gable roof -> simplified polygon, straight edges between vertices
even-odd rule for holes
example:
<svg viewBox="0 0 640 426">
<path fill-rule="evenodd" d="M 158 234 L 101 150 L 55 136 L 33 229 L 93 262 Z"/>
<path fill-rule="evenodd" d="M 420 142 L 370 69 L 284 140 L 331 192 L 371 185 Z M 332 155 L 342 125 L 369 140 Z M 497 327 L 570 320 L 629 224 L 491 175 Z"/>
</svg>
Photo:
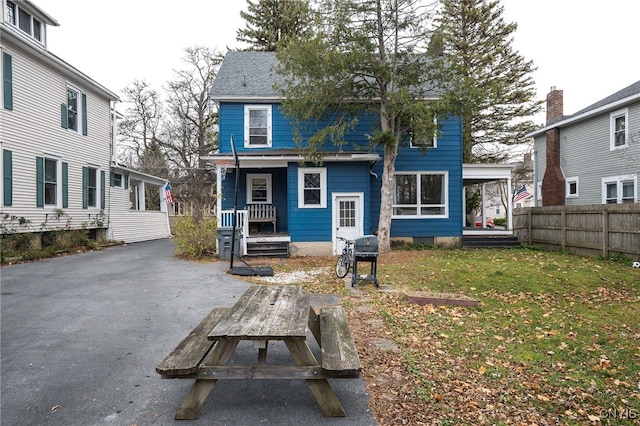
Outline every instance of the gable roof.
<svg viewBox="0 0 640 426">
<path fill-rule="evenodd" d="M 636 101 L 640 100 L 640 80 L 622 89 L 571 115 L 563 117 L 563 119 L 529 133 L 525 137 L 534 137 L 542 134 L 551 129 L 561 127 L 587 119 L 596 115 L 622 107 Z"/>
<path fill-rule="evenodd" d="M 281 99 L 281 94 L 274 89 L 274 83 L 283 78 L 275 72 L 278 61 L 275 52 L 249 51 L 229 51 L 225 56 L 219 69 L 210 91 L 211 98 L 215 101 L 256 102 L 273 102 Z M 443 90 L 434 87 L 432 83 L 426 81 L 420 88 L 423 95 L 428 99 L 436 99 L 442 95 Z M 418 58 L 418 60 L 429 60 L 424 58 Z"/>
<path fill-rule="evenodd" d="M 210 93 L 213 100 L 218 101 L 230 100 L 239 101 L 275 101 L 280 99 L 280 94 L 272 87 L 277 77 L 274 70 L 278 62 L 275 52 L 235 51 L 229 51 L 225 56 L 211 88 Z"/>
</svg>

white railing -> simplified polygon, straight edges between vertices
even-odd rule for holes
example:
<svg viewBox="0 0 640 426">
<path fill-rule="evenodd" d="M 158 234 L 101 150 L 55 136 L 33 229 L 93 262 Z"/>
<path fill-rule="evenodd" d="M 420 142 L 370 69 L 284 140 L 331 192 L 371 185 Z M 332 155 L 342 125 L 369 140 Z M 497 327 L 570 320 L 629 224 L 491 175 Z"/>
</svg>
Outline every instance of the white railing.
<svg viewBox="0 0 640 426">
<path fill-rule="evenodd" d="M 236 210 L 236 229 L 240 229 L 240 255 L 243 256 L 247 254 L 247 243 L 245 238 L 249 236 L 248 215 L 247 210 Z M 222 210 L 219 219 L 218 228 L 232 228 L 234 224 L 234 210 Z"/>
</svg>

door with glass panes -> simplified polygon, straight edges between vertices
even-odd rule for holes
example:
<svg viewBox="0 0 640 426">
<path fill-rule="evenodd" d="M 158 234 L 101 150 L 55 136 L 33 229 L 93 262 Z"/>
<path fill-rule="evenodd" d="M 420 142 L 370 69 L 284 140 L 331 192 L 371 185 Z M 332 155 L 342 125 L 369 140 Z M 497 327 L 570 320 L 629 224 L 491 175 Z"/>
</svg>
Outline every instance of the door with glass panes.
<svg viewBox="0 0 640 426">
<path fill-rule="evenodd" d="M 362 194 L 333 194 L 333 208 L 334 236 L 333 240 L 334 254 L 338 254 L 342 252 L 344 242 L 334 237 L 342 237 L 351 240 L 363 235 L 363 207 L 362 202 L 363 198 Z"/>
</svg>

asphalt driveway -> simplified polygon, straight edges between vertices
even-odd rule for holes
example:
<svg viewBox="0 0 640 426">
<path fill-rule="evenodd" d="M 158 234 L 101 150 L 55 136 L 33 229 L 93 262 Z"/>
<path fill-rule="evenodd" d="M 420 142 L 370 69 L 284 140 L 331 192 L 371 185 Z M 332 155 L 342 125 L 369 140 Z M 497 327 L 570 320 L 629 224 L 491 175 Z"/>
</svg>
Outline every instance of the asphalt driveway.
<svg viewBox="0 0 640 426">
<path fill-rule="evenodd" d="M 193 381 L 161 379 L 154 368 L 214 306 L 231 306 L 250 284 L 225 273 L 228 266 L 227 262 L 200 263 L 184 261 L 173 257 L 174 245 L 169 239 L 114 247 L 106 250 L 5 267 L 0 270 L 1 296 L 0 374 L 1 380 L 0 424 L 5 425 L 171 425 L 252 425 L 257 424 L 292 425 L 373 425 L 377 423 L 368 409 L 368 397 L 361 379 L 338 379 L 330 381 L 347 414 L 346 418 L 324 418 L 308 386 L 302 380 L 234 380 L 218 382 L 195 421 L 176 421 L 172 418 Z M 257 354 L 250 346 L 239 346 L 235 363 L 254 359 Z M 285 347 L 276 343 L 270 346 L 270 357 L 289 357 Z M 314 340 L 309 340 L 316 357 L 321 356 Z"/>
</svg>

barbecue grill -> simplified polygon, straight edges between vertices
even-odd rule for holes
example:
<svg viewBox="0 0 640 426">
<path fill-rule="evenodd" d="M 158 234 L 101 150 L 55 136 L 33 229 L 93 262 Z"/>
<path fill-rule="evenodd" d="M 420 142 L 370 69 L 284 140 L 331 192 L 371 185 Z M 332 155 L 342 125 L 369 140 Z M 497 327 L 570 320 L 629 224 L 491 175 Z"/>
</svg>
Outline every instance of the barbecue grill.
<svg viewBox="0 0 640 426">
<path fill-rule="evenodd" d="M 378 252 L 378 246 L 377 237 L 374 235 L 365 235 L 354 240 L 354 253 L 353 262 L 352 283 L 352 287 L 356 285 L 358 280 L 364 280 L 373 281 L 375 286 L 378 287 L 378 281 L 376 276 Z M 369 275 L 358 275 L 358 262 L 369 262 L 371 267 Z"/>
</svg>

